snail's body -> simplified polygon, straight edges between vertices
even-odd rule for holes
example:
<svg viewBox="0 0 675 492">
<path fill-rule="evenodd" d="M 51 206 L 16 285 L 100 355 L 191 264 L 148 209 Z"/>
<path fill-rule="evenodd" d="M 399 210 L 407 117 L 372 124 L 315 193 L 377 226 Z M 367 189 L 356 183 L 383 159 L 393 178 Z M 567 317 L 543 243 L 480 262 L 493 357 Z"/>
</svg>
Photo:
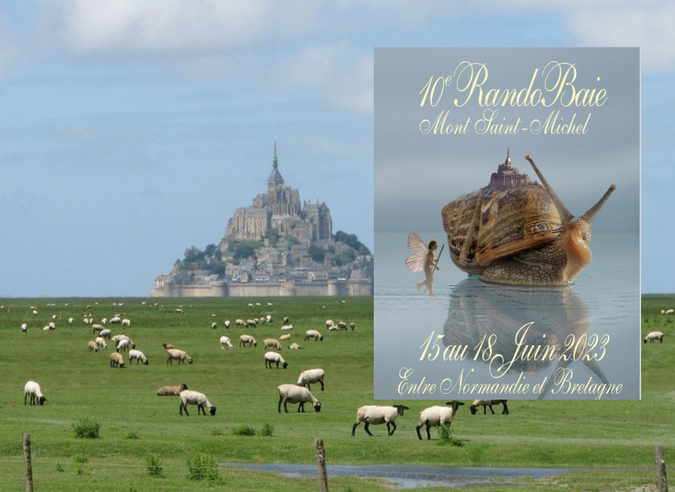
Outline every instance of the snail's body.
<svg viewBox="0 0 675 492">
<path fill-rule="evenodd" d="M 592 222 L 611 192 L 615 189 L 613 185 L 599 202 L 580 218 L 572 217 L 536 167 L 530 156 L 526 157 L 536 171 L 544 186 L 532 182 L 512 168 L 508 155 L 507 160 L 500 168 L 500 172 L 507 170 L 508 186 L 496 185 L 494 174 L 490 185 L 476 192 L 466 194 L 444 207 L 442 215 L 453 262 L 461 269 L 472 275 L 481 275 L 481 281 L 513 285 L 558 285 L 571 283 L 580 271 L 591 262 L 592 255 L 588 246 Z"/>
</svg>

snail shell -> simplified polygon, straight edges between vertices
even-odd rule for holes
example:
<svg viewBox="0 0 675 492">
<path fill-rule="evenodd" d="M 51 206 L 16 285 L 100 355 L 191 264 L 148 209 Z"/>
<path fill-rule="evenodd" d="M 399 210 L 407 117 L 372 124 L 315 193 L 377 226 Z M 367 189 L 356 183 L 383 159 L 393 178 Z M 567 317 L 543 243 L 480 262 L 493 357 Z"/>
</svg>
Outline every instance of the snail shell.
<svg viewBox="0 0 675 492">
<path fill-rule="evenodd" d="M 559 235 L 552 231 L 560 228 L 561 220 L 555 205 L 545 188 L 511 166 L 511 161 L 507 153 L 507 159 L 492 176 L 489 184 L 480 190 L 464 194 L 444 207 L 442 211 L 443 225 L 447 234 L 451 257 L 456 266 L 472 275 L 480 275 L 489 265 L 502 258 L 541 247 L 553 241 Z"/>
</svg>

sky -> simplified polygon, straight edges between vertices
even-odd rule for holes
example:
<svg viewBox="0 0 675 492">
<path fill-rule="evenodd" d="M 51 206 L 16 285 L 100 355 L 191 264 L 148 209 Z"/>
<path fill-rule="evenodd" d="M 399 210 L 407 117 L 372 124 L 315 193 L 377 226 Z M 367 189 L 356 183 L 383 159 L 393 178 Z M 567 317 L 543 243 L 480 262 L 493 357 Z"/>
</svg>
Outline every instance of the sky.
<svg viewBox="0 0 675 492">
<path fill-rule="evenodd" d="M 168 272 L 187 247 L 218 243 L 233 212 L 266 188 L 275 137 L 278 143 L 279 169 L 287 184 L 298 189 L 302 200 L 323 201 L 331 208 L 334 230 L 349 231 L 374 250 L 373 65 L 374 47 L 495 46 L 620 46 L 641 47 L 641 82 L 642 292 L 675 292 L 672 255 L 673 233 L 670 210 L 673 176 L 669 160 L 674 153 L 675 9 L 663 0 L 646 2 L 554 0 L 543 5 L 532 0 L 458 2 L 435 0 L 423 3 L 394 0 L 273 1 L 159 0 L 7 0 L 0 9 L 0 296 L 148 296 L 158 273 Z"/>
</svg>

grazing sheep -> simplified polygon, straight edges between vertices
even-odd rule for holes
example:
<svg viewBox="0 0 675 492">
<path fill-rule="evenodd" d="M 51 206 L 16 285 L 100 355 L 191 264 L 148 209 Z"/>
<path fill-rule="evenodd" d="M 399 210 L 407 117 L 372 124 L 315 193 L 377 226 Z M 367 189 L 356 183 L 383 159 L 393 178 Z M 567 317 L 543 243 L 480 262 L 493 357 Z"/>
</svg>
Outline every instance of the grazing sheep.
<svg viewBox="0 0 675 492">
<path fill-rule="evenodd" d="M 328 318 L 325 322 L 326 328 L 329 329 L 331 328 L 329 327 L 335 326 L 335 322 L 333 320 L 329 319 Z"/>
<path fill-rule="evenodd" d="M 126 319 L 122 319 L 121 324 L 126 327 L 130 327 L 131 325 L 131 320 L 124 318 Z"/>
<path fill-rule="evenodd" d="M 242 346 L 249 346 L 257 347 L 257 342 L 254 337 L 253 337 L 249 335 L 240 335 L 239 339 L 240 339 L 239 345 Z"/>
<path fill-rule="evenodd" d="M 128 351 L 129 349 L 134 347 L 130 339 L 125 338 L 120 340 L 119 340 L 116 346 L 116 350 L 117 352 Z"/>
<path fill-rule="evenodd" d="M 419 425 L 415 427 L 419 439 L 422 440 L 420 430 L 423 425 L 426 426 L 427 438 L 430 441 L 430 428 L 433 427 L 443 425 L 450 425 L 460 405 L 464 405 L 464 402 L 453 401 L 445 403 L 451 407 L 437 406 L 428 407 L 421 412 L 419 418 Z"/>
<path fill-rule="evenodd" d="M 303 347 L 300 345 L 296 343 L 292 343 L 289 347 L 289 349 L 294 350 L 302 349 Z"/>
<path fill-rule="evenodd" d="M 281 350 L 281 345 L 279 340 L 271 338 L 268 338 L 263 340 L 264 348 L 265 351 L 269 348 L 279 351 Z"/>
<path fill-rule="evenodd" d="M 118 315 L 114 315 L 109 321 L 110 324 L 121 324 L 122 320 L 122 318 Z"/>
<path fill-rule="evenodd" d="M 56 329 L 48 325 L 43 328 L 43 331 L 52 331 Z"/>
<path fill-rule="evenodd" d="M 257 320 L 251 319 L 247 319 L 246 322 L 245 326 L 248 327 L 256 327 L 258 323 Z"/>
<path fill-rule="evenodd" d="M 347 326 L 346 322 L 342 321 L 341 320 L 338 324 L 338 328 L 341 330 L 347 330 Z"/>
<path fill-rule="evenodd" d="M 41 391 L 40 385 L 36 382 L 32 381 L 28 381 L 25 386 L 24 391 L 24 405 L 26 405 L 28 396 L 30 396 L 30 405 L 38 405 L 42 406 L 47 400 L 43 395 Z"/>
<path fill-rule="evenodd" d="M 96 337 L 95 342 L 97 345 L 99 349 L 107 349 L 107 344 L 105 341 L 105 339 L 99 336 L 100 337 Z"/>
<path fill-rule="evenodd" d="M 666 311 L 663 311 L 662 309 L 662 314 L 668 315 L 675 314 L 675 310 L 671 309 L 670 309 Z"/>
<path fill-rule="evenodd" d="M 285 412 L 288 413 L 287 403 L 298 404 L 298 412 L 305 412 L 304 407 L 304 403 L 311 403 L 317 413 L 321 411 L 321 403 L 313 396 L 309 390 L 301 386 L 290 384 L 283 384 L 278 387 L 279 400 L 278 405 L 278 413 L 281 413 L 281 406 L 283 402 Z"/>
<path fill-rule="evenodd" d="M 273 319 L 271 315 L 267 314 L 265 318 L 265 322 L 268 324 L 272 323 Z"/>
<path fill-rule="evenodd" d="M 288 340 L 292 338 L 292 334 L 288 333 L 283 335 L 278 339 L 281 341 L 283 341 Z"/>
<path fill-rule="evenodd" d="M 328 331 L 338 331 L 338 326 L 334 325 L 332 325 L 328 327 Z"/>
<path fill-rule="evenodd" d="M 163 343 L 163 348 L 166 350 L 171 349 L 175 349 L 176 347 L 172 344 Z"/>
<path fill-rule="evenodd" d="M 279 367 L 280 362 L 285 370 L 288 366 L 288 363 L 284 360 L 282 356 L 276 352 L 266 352 L 264 355 L 265 363 L 265 367 L 271 369 L 273 363 L 276 363 L 277 370 Z"/>
<path fill-rule="evenodd" d="M 27 324 L 25 323 L 24 322 L 21 326 L 21 332 L 26 333 L 27 331 Z"/>
<path fill-rule="evenodd" d="M 293 329 L 293 325 L 291 324 L 287 324 L 289 325 L 284 325 L 281 327 L 281 331 L 292 331 Z"/>
<path fill-rule="evenodd" d="M 87 351 L 90 352 L 98 352 L 99 348 L 97 343 L 94 341 L 89 341 L 87 347 Z"/>
<path fill-rule="evenodd" d="M 178 396 L 181 391 L 188 389 L 188 385 L 182 384 L 179 386 L 164 386 L 158 389 L 157 394 L 159 396 Z"/>
<path fill-rule="evenodd" d="M 142 362 L 144 365 L 148 365 L 149 363 L 148 359 L 146 357 L 143 352 L 140 351 L 135 349 L 131 349 L 133 350 L 129 350 L 129 358 L 130 362 L 135 359 L 137 361 L 137 365 Z"/>
<path fill-rule="evenodd" d="M 110 367 L 117 367 L 124 368 L 125 366 L 124 358 L 123 357 L 120 353 L 116 352 L 112 352 L 110 355 Z"/>
<path fill-rule="evenodd" d="M 288 324 L 290 322 L 290 318 L 287 316 L 286 315 L 283 319 L 283 324 Z"/>
<path fill-rule="evenodd" d="M 233 346 L 229 338 L 230 337 L 222 336 L 220 338 L 220 346 L 223 351 L 226 346 L 231 350 L 233 350 Z"/>
<path fill-rule="evenodd" d="M 186 360 L 189 364 L 193 364 L 193 359 L 184 351 L 177 349 L 167 349 L 166 351 L 168 355 L 167 364 L 173 364 L 173 360 L 176 359 L 179 361 L 179 365 L 181 364 L 185 364 Z"/>
<path fill-rule="evenodd" d="M 201 413 L 206 416 L 206 409 L 208 409 L 211 415 L 214 416 L 216 412 L 216 407 L 212 405 L 204 394 L 194 391 L 185 389 L 179 393 L 181 401 L 179 408 L 180 415 L 183 415 L 183 410 L 185 411 L 185 415 L 189 416 L 187 409 L 187 404 L 196 405 L 198 408 L 198 415 Z"/>
<path fill-rule="evenodd" d="M 184 310 L 181 308 L 176 308 L 175 311 L 175 313 L 180 314 L 184 314 Z"/>
<path fill-rule="evenodd" d="M 309 390 L 311 390 L 311 383 L 315 383 L 319 382 L 321 385 L 321 391 L 324 391 L 324 377 L 325 373 L 323 369 L 317 368 L 318 369 L 313 369 L 302 371 L 298 379 L 297 384 L 302 386 L 306 385 Z"/>
<path fill-rule="evenodd" d="M 105 339 L 110 339 L 112 335 L 112 331 L 109 329 L 104 329 L 100 331 L 99 336 Z"/>
<path fill-rule="evenodd" d="M 355 430 L 361 422 L 365 422 L 365 430 L 368 435 L 373 436 L 369 429 L 370 424 L 376 425 L 386 423 L 389 436 L 393 435 L 396 429 L 395 421 L 398 415 L 404 415 L 404 411 L 409 409 L 409 407 L 401 405 L 389 406 L 367 405 L 359 408 L 357 411 L 356 421 L 353 425 L 352 432 L 353 437 L 355 434 Z"/>
<path fill-rule="evenodd" d="M 315 330 L 307 330 L 306 332 L 306 336 L 304 340 L 306 341 L 311 338 L 314 338 L 315 341 L 323 341 L 323 335 L 319 332 Z"/>
<path fill-rule="evenodd" d="M 647 343 L 649 340 L 652 344 L 655 340 L 659 340 L 660 343 L 662 343 L 664 334 L 662 332 L 658 331 L 653 331 L 648 333 L 646 337 L 644 339 L 644 343 Z"/>
<path fill-rule="evenodd" d="M 225 328 L 228 329 L 229 329 L 231 324 L 230 320 L 226 320 L 224 323 Z"/>
<path fill-rule="evenodd" d="M 350 326 L 351 331 L 354 331 L 356 326 L 355 323 L 351 322 L 349 326 Z"/>
<path fill-rule="evenodd" d="M 211 325 L 211 329 L 216 329 L 217 327 L 217 322 L 212 322 Z"/>
<path fill-rule="evenodd" d="M 105 327 L 99 324 L 93 324 L 92 327 L 92 331 L 93 333 L 97 333 L 98 332 L 100 336 L 100 333 L 104 328 Z"/>
<path fill-rule="evenodd" d="M 502 414 L 509 414 L 507 402 L 509 400 L 475 400 L 470 407 L 471 414 L 475 415 L 479 406 L 482 406 L 484 409 L 484 414 L 485 416 L 488 406 L 492 414 L 495 413 L 491 405 L 496 405 L 503 404 L 503 409 Z"/>
<path fill-rule="evenodd" d="M 242 319 L 236 319 L 235 324 L 238 327 L 244 327 L 246 326 L 246 322 Z"/>
</svg>

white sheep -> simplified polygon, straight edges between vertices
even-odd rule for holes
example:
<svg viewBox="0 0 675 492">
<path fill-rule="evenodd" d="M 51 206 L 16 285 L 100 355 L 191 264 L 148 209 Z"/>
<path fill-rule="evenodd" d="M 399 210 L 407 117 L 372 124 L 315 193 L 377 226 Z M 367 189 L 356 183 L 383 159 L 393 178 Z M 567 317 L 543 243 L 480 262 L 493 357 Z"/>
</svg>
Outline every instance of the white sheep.
<svg viewBox="0 0 675 492">
<path fill-rule="evenodd" d="M 231 324 L 230 320 L 225 320 L 224 325 L 226 329 L 229 329 Z"/>
<path fill-rule="evenodd" d="M 292 343 L 289 347 L 289 349 L 294 350 L 302 349 L 303 347 L 300 345 L 296 343 Z"/>
<path fill-rule="evenodd" d="M 314 338 L 315 341 L 323 341 L 323 335 L 319 332 L 316 330 L 311 329 L 306 331 L 306 335 L 305 340 L 306 341 L 311 338 Z"/>
<path fill-rule="evenodd" d="M 230 348 L 229 349 L 229 350 L 233 350 L 233 346 L 229 338 L 230 337 L 222 336 L 220 338 L 220 345 L 222 351 L 226 347 Z"/>
<path fill-rule="evenodd" d="M 147 358 L 144 354 L 144 353 L 139 350 L 134 349 L 130 349 L 132 350 L 129 350 L 129 358 L 130 362 L 135 359 L 137 362 L 137 366 L 139 363 L 143 363 L 143 364 L 148 366 L 149 362 Z"/>
<path fill-rule="evenodd" d="M 99 336 L 105 339 L 110 339 L 112 335 L 112 331 L 109 329 L 104 329 L 100 331 Z"/>
<path fill-rule="evenodd" d="M 272 323 L 273 319 L 271 315 L 269 313 L 265 318 L 265 322 L 268 324 Z"/>
<path fill-rule="evenodd" d="M 321 411 L 321 403 L 313 396 L 309 390 L 301 386 L 290 384 L 283 384 L 278 387 L 279 400 L 278 405 L 278 413 L 281 413 L 281 406 L 283 402 L 285 412 L 288 413 L 287 403 L 298 404 L 298 412 L 305 412 L 304 407 L 304 403 L 311 403 L 317 413 Z"/>
<path fill-rule="evenodd" d="M 107 349 L 107 344 L 104 338 L 100 337 L 96 337 L 95 342 L 97 345 L 99 349 Z"/>
<path fill-rule="evenodd" d="M 279 340 L 272 338 L 268 338 L 263 340 L 264 348 L 266 351 L 269 347 L 270 349 L 280 351 L 281 349 L 281 345 Z"/>
<path fill-rule="evenodd" d="M 126 327 L 130 327 L 131 325 L 131 321 L 132 320 L 124 318 L 126 319 L 122 319 L 121 324 Z"/>
<path fill-rule="evenodd" d="M 188 385 L 182 384 L 179 386 L 164 386 L 158 389 L 157 394 L 159 396 L 178 396 L 181 391 L 188 389 Z"/>
<path fill-rule="evenodd" d="M 112 317 L 111 318 L 109 321 L 110 324 L 121 324 L 122 320 L 122 318 L 118 315 L 116 315 Z"/>
<path fill-rule="evenodd" d="M 278 339 L 281 341 L 283 341 L 288 340 L 292 338 L 292 334 L 288 333 L 283 335 Z"/>
<path fill-rule="evenodd" d="M 275 352 L 266 352 L 264 355 L 265 363 L 265 367 L 271 369 L 273 363 L 276 363 L 276 367 L 279 368 L 280 362 L 285 370 L 288 366 L 288 364 L 279 353 Z"/>
<path fill-rule="evenodd" d="M 393 435 L 396 429 L 395 421 L 398 415 L 404 415 L 404 411 L 410 408 L 403 405 L 385 406 L 371 405 L 361 406 L 357 411 L 356 419 L 352 429 L 352 436 L 355 436 L 355 430 L 361 422 L 365 422 L 365 430 L 368 435 L 373 436 L 369 429 L 370 424 L 376 425 L 386 423 L 389 436 Z"/>
<path fill-rule="evenodd" d="M 246 322 L 242 319 L 236 319 L 235 324 L 238 327 L 244 327 L 246 326 Z"/>
<path fill-rule="evenodd" d="M 293 325 L 291 324 L 287 324 L 289 325 L 284 325 L 281 327 L 281 331 L 292 331 L 293 329 Z"/>
<path fill-rule="evenodd" d="M 217 327 L 217 322 L 212 322 L 211 325 L 211 329 L 216 329 Z"/>
<path fill-rule="evenodd" d="M 324 380 L 325 372 L 323 369 L 317 368 L 318 369 L 313 369 L 302 371 L 298 379 L 297 384 L 303 386 L 307 385 L 307 388 L 311 390 L 311 383 L 315 383 L 319 382 L 321 385 L 321 391 L 324 391 Z"/>
<path fill-rule="evenodd" d="M 653 343 L 655 340 L 659 340 L 660 343 L 664 342 L 663 341 L 663 336 L 664 336 L 663 332 L 657 331 L 653 331 L 648 333 L 646 337 L 644 339 L 644 343 L 646 343 L 649 341 Z"/>
<path fill-rule="evenodd" d="M 30 405 L 43 405 L 47 400 L 43 395 L 41 391 L 40 385 L 36 382 L 32 381 L 28 381 L 24 388 L 24 405 L 28 404 L 27 403 L 28 396 L 30 396 Z"/>
<path fill-rule="evenodd" d="M 326 328 L 329 329 L 333 326 L 335 326 L 335 322 L 331 319 L 327 319 L 325 322 Z"/>
<path fill-rule="evenodd" d="M 99 348 L 97 343 L 94 341 L 89 341 L 87 347 L 87 351 L 90 352 L 98 352 Z"/>
<path fill-rule="evenodd" d="M 252 346 L 257 347 L 257 342 L 253 336 L 247 335 L 240 335 L 239 339 L 240 339 L 239 345 L 242 346 Z"/>
<path fill-rule="evenodd" d="M 179 361 L 179 365 L 181 364 L 185 364 L 186 360 L 189 364 L 193 364 L 193 360 L 185 351 L 177 349 L 167 349 L 166 351 L 168 355 L 167 362 L 173 364 L 173 360 L 176 359 Z"/>
<path fill-rule="evenodd" d="M 21 332 L 25 333 L 26 331 L 27 333 L 27 323 L 23 323 L 21 326 Z"/>
<path fill-rule="evenodd" d="M 290 322 L 290 318 L 287 316 L 286 315 L 283 319 L 283 324 L 288 324 Z"/>
<path fill-rule="evenodd" d="M 419 425 L 416 426 L 416 431 L 419 439 L 422 440 L 420 430 L 423 425 L 426 426 L 427 438 L 431 440 L 430 429 L 432 427 L 444 425 L 450 425 L 460 405 L 464 405 L 464 402 L 454 401 L 451 402 L 446 402 L 446 405 L 450 405 L 449 407 L 445 406 L 434 406 L 426 408 L 420 413 L 419 420 Z"/>
<path fill-rule="evenodd" d="M 105 327 L 100 324 L 93 324 L 92 327 L 92 331 L 93 333 L 97 333 L 97 331 L 100 335 L 100 333 L 104 328 Z"/>
<path fill-rule="evenodd" d="M 127 351 L 134 346 L 131 341 L 131 340 L 127 338 L 123 338 L 117 342 L 116 351 L 118 352 Z"/>
<path fill-rule="evenodd" d="M 185 411 L 185 415 L 189 416 L 187 409 L 187 404 L 196 405 L 198 408 L 198 415 L 201 413 L 206 416 L 206 409 L 208 409 L 211 415 L 214 416 L 216 412 L 216 407 L 212 405 L 204 394 L 194 391 L 185 389 L 179 393 L 181 401 L 179 408 L 180 415 L 183 415 L 183 410 Z"/>
<path fill-rule="evenodd" d="M 347 326 L 346 322 L 345 322 L 341 320 L 338 324 L 338 328 L 341 330 L 347 330 Z"/>
<path fill-rule="evenodd" d="M 482 406 L 484 409 L 484 414 L 485 416 L 488 406 L 493 415 L 495 413 L 491 405 L 496 405 L 503 404 L 503 409 L 502 414 L 509 414 L 508 406 L 507 404 L 508 400 L 475 400 L 470 407 L 471 414 L 475 415 L 479 406 Z"/>
<path fill-rule="evenodd" d="M 117 352 L 112 352 L 110 355 L 110 367 L 117 367 L 124 368 L 125 366 L 124 358 L 123 358 L 122 354 L 121 354 Z"/>
<path fill-rule="evenodd" d="M 176 347 L 172 344 L 163 343 L 163 348 L 166 350 L 171 349 L 175 349 Z"/>
</svg>

